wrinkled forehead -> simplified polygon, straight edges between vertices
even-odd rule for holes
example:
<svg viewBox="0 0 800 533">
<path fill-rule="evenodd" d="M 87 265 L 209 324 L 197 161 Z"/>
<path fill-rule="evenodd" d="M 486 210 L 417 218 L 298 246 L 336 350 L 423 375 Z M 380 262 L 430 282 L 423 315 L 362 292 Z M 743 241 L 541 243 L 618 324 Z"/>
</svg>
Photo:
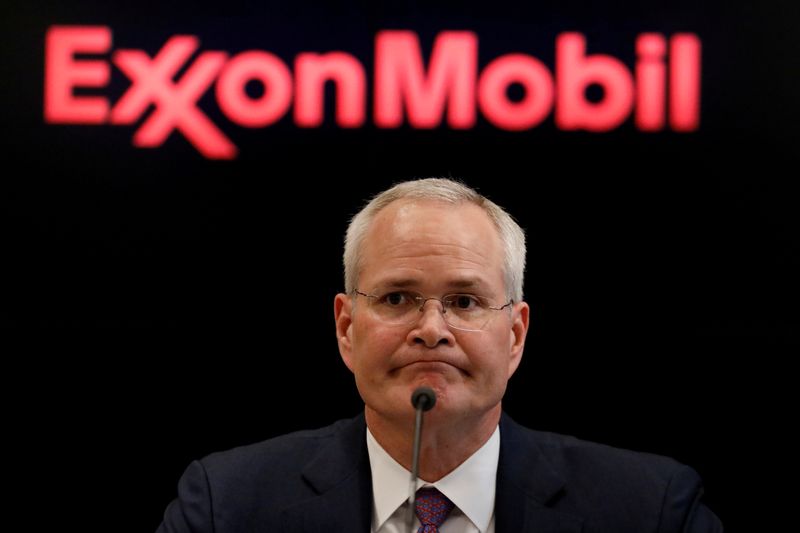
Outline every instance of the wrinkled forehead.
<svg viewBox="0 0 800 533">
<path fill-rule="evenodd" d="M 400 199 L 391 203 L 376 214 L 366 234 L 365 242 L 371 246 L 379 245 L 390 239 L 420 241 L 424 238 L 444 240 L 449 238 L 455 244 L 460 244 L 478 249 L 484 249 L 500 245 L 500 238 L 498 229 L 483 208 L 471 202 L 462 202 L 454 203 L 437 200 Z M 467 228 L 468 232 L 460 231 Z"/>
<path fill-rule="evenodd" d="M 484 209 L 470 202 L 452 203 L 434 200 L 415 200 L 405 199 L 392 202 L 377 214 L 365 236 L 362 248 L 360 275 L 371 278 L 393 274 L 400 278 L 406 277 L 439 275 L 447 277 L 447 283 L 453 284 L 483 278 L 485 283 L 496 284 L 498 278 L 502 284 L 503 259 L 504 253 L 498 230 Z"/>
</svg>

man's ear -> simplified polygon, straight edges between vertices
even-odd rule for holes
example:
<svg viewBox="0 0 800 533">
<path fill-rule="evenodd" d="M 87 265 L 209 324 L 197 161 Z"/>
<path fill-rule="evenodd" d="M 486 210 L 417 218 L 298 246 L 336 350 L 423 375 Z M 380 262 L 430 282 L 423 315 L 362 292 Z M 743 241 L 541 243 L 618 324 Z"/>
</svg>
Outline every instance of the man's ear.
<svg viewBox="0 0 800 533">
<path fill-rule="evenodd" d="M 343 293 L 336 294 L 334 302 L 334 312 L 336 328 L 337 341 L 340 354 L 346 366 L 353 372 L 352 349 L 352 299 L 347 295 Z"/>
<path fill-rule="evenodd" d="M 514 304 L 512 311 L 512 322 L 510 334 L 510 355 L 508 373 L 509 378 L 514 374 L 521 361 L 526 337 L 529 326 L 529 321 L 530 307 L 525 301 Z"/>
</svg>

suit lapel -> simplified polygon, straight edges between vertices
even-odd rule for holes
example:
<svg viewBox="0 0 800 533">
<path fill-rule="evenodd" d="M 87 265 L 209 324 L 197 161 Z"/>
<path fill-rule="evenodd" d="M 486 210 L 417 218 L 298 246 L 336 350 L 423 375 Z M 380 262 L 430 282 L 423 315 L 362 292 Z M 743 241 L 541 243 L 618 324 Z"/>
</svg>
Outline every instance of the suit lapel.
<svg viewBox="0 0 800 533">
<path fill-rule="evenodd" d="M 495 513 L 496 533 L 576 533 L 582 530 L 582 520 L 554 509 L 553 504 L 564 488 L 564 479 L 547 460 L 530 432 L 525 431 L 503 413 L 500 424 L 501 444 L 497 478 Z"/>
<path fill-rule="evenodd" d="M 329 533 L 333 531 L 342 531 L 362 533 L 369 533 L 371 518 L 371 493 L 359 494 L 361 488 L 351 479 L 343 485 L 325 493 L 285 510 L 282 515 L 283 531 L 293 533 L 297 532 L 310 533 Z"/>
<path fill-rule="evenodd" d="M 366 447 L 366 427 L 363 414 L 345 424 L 326 447 L 305 468 L 302 475 L 316 495 L 282 511 L 283 530 L 288 532 L 326 533 L 332 531 L 362 532 L 369 533 L 370 529 L 372 508 L 372 492 L 368 453 Z"/>
</svg>

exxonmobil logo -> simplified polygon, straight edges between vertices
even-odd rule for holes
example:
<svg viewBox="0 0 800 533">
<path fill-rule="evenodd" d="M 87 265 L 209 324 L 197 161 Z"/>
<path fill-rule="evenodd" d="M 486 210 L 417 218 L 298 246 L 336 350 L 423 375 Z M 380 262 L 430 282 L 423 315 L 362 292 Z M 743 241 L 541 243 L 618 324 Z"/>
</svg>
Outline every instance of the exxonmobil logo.
<svg viewBox="0 0 800 533">
<path fill-rule="evenodd" d="M 553 71 L 536 57 L 514 52 L 492 59 L 480 72 L 478 66 L 478 35 L 469 31 L 442 31 L 436 36 L 430 57 L 424 59 L 416 32 L 385 30 L 375 35 L 372 120 L 377 128 L 398 128 L 405 122 L 412 128 L 436 128 L 444 124 L 457 130 L 475 127 L 478 111 L 494 127 L 515 131 L 537 127 L 553 111 L 555 127 L 564 130 L 609 131 L 622 125 L 632 114 L 635 127 L 642 131 L 693 131 L 699 127 L 701 40 L 693 33 L 676 33 L 668 39 L 660 33 L 641 33 L 635 40 L 636 62 L 632 70 L 613 56 L 598 53 L 588 54 L 585 36 L 575 31 L 557 35 Z M 200 51 L 200 39 L 191 35 L 175 35 L 152 57 L 140 49 L 112 49 L 112 28 L 105 26 L 49 26 L 45 38 L 44 118 L 47 123 L 131 125 L 139 120 L 152 104 L 155 108 L 134 133 L 133 145 L 147 148 L 160 147 L 173 131 L 181 133 L 205 158 L 234 159 L 238 148 L 196 103 L 213 87 L 216 102 L 226 119 L 245 128 L 264 128 L 283 118 L 291 109 L 295 125 L 305 128 L 320 127 L 324 118 L 324 85 L 331 80 L 336 88 L 334 120 L 341 128 L 359 128 L 367 122 L 367 76 L 364 65 L 353 55 L 342 51 L 298 53 L 291 69 L 284 60 L 265 50 L 249 50 L 233 55 L 218 50 Z M 112 64 L 131 80 L 131 85 L 113 106 L 107 97 L 92 93 L 109 85 Z M 591 102 L 585 94 L 590 85 L 602 87 L 602 98 Z M 247 93 L 246 85 L 255 80 L 265 89 L 258 98 Z M 508 89 L 513 83 L 525 89 L 520 99 L 509 98 Z"/>
</svg>

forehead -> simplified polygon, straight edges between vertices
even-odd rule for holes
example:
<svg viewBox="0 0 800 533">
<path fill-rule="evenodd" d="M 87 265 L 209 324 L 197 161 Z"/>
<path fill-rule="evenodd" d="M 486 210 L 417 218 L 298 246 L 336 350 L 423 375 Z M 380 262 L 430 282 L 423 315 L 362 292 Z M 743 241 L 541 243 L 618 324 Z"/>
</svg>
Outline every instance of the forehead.
<svg viewBox="0 0 800 533">
<path fill-rule="evenodd" d="M 439 201 L 406 199 L 393 202 L 377 214 L 366 234 L 362 247 L 360 277 L 363 282 L 378 283 L 389 282 L 420 286 L 433 281 L 463 286 L 467 283 L 493 286 L 502 282 L 503 249 L 498 230 L 483 208 L 468 202 L 453 204 Z"/>
</svg>

